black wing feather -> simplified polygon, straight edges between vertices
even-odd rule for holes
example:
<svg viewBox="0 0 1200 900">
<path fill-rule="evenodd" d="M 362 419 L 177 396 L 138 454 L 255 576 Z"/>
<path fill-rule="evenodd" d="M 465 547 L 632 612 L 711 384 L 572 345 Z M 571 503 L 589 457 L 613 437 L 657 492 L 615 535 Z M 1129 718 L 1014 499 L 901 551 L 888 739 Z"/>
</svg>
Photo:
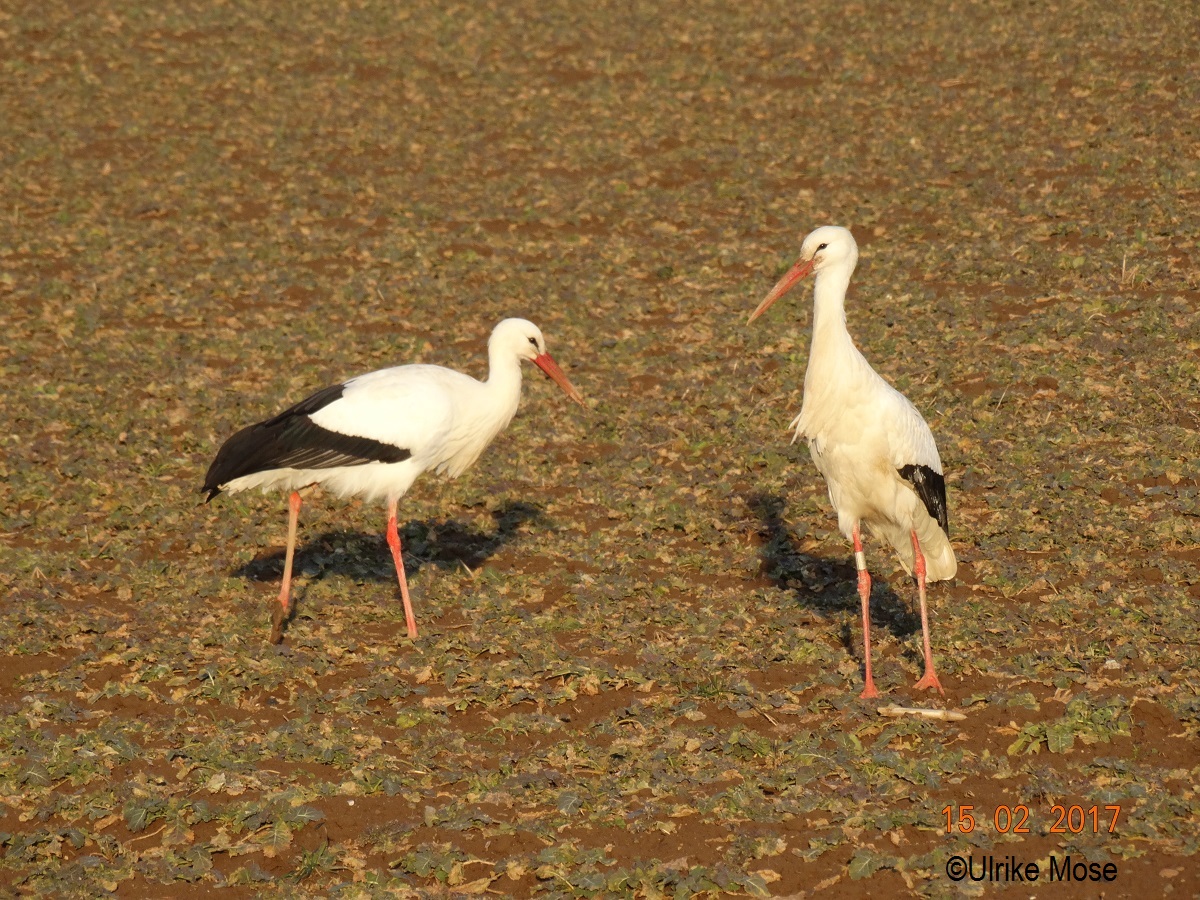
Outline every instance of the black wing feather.
<svg viewBox="0 0 1200 900">
<path fill-rule="evenodd" d="M 898 469 L 900 476 L 912 484 L 930 516 L 934 518 L 948 537 L 948 513 L 947 498 L 944 475 L 927 466 L 910 464 Z"/>
<path fill-rule="evenodd" d="M 313 422 L 310 415 L 342 397 L 344 386 L 340 384 L 321 390 L 270 419 L 241 429 L 222 445 L 208 471 L 202 489 L 210 500 L 220 492 L 223 485 L 237 478 L 264 471 L 287 468 L 316 469 L 361 465 L 373 462 L 396 463 L 411 457 L 410 450 L 369 438 L 347 435 L 326 429 Z"/>
</svg>

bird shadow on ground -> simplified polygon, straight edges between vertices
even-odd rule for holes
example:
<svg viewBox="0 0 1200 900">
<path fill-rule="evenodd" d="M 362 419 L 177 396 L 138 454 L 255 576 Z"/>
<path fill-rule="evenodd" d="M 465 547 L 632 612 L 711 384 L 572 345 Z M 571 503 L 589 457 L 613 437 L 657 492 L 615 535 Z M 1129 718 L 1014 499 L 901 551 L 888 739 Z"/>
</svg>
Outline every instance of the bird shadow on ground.
<svg viewBox="0 0 1200 900">
<path fill-rule="evenodd" d="M 517 537 L 523 524 L 542 521 L 545 517 L 540 507 L 526 502 L 508 502 L 491 513 L 497 527 L 488 533 L 452 520 L 412 520 L 400 526 L 399 531 L 407 578 L 411 580 L 428 564 L 444 570 L 462 567 L 472 571 Z M 303 603 L 308 586 L 323 579 L 331 573 L 362 581 L 397 582 L 396 573 L 385 537 L 386 519 L 381 514 L 378 532 L 344 531 L 327 531 L 297 544 L 293 565 L 294 573 L 289 620 L 295 616 L 297 607 Z M 283 549 L 260 555 L 231 573 L 253 581 L 281 581 L 285 555 Z"/>
<path fill-rule="evenodd" d="M 841 616 L 846 612 L 860 613 L 861 608 L 857 590 L 857 574 L 854 566 L 845 562 L 835 562 L 805 553 L 799 548 L 799 538 L 784 519 L 786 500 L 778 495 L 755 493 L 742 498 L 760 522 L 760 534 L 765 541 L 760 550 L 760 571 L 779 588 L 788 591 L 802 604 L 824 618 L 831 611 Z M 905 638 L 920 629 L 920 619 L 881 575 L 872 573 L 872 627 L 885 626 L 898 638 Z M 852 655 L 858 655 L 855 624 L 860 620 L 856 617 L 843 619 L 840 636 L 844 649 Z"/>
</svg>

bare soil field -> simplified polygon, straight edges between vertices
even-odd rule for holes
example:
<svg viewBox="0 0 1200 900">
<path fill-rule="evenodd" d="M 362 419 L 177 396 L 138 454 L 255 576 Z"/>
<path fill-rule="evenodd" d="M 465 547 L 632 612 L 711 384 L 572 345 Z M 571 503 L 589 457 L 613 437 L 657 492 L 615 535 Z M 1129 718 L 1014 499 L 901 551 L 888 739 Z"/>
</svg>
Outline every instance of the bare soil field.
<svg viewBox="0 0 1200 900">
<path fill-rule="evenodd" d="M 16 2 L 0 10 L 0 895 L 62 897 L 524 897 L 1200 897 L 1200 477 L 1200 65 L 1196 3 L 620 2 Z M 408 640 L 379 507 L 313 493 L 301 514 L 294 615 L 279 646 L 267 642 L 285 543 L 286 497 L 243 494 L 204 503 L 198 487 L 221 441 L 324 386 L 382 366 L 428 361 L 484 376 L 490 328 L 513 314 L 534 320 L 588 405 L 581 410 L 529 366 L 521 411 L 470 472 L 453 482 L 426 475 L 400 504 L 408 575 L 422 635 Z M 862 701 L 861 632 L 852 558 L 806 447 L 789 443 L 807 359 L 811 288 L 797 290 L 750 327 L 745 319 L 797 254 L 801 235 L 826 222 L 851 227 L 863 253 L 847 305 L 849 328 L 870 361 L 925 413 L 945 462 L 958 579 L 931 587 L 933 641 L 945 697 L 913 692 L 922 668 L 914 588 L 886 548 L 870 541 L 877 702 Z M 881 716 L 888 703 L 962 711 L 957 722 Z"/>
</svg>

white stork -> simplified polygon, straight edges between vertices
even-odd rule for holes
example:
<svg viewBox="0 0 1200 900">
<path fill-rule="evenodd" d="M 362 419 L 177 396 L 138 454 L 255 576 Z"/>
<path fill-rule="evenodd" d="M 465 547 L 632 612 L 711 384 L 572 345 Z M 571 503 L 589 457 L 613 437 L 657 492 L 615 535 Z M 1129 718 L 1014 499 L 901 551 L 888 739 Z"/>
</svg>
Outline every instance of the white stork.
<svg viewBox="0 0 1200 900">
<path fill-rule="evenodd" d="M 528 320 L 509 317 L 495 326 L 488 343 L 489 373 L 486 381 L 434 365 L 408 365 L 375 371 L 319 391 L 276 416 L 238 431 L 222 445 L 207 473 L 203 488 L 210 500 L 222 491 L 233 493 L 255 488 L 290 491 L 288 539 L 279 603 L 274 608 L 271 642 L 279 642 L 289 609 L 289 596 L 301 489 L 318 483 L 339 496 L 359 496 L 368 501 L 385 500 L 388 512 L 386 536 L 396 567 L 409 638 L 416 639 L 417 630 L 407 586 L 397 525 L 397 503 L 421 473 L 431 468 L 452 478 L 464 472 L 513 417 L 520 402 L 522 360 L 531 360 L 581 406 L 584 400 L 547 351 L 542 332 Z"/>
<path fill-rule="evenodd" d="M 853 542 L 864 631 L 865 685 L 861 698 L 878 698 L 872 675 L 870 640 L 870 579 L 860 536 L 860 522 L 891 544 L 906 572 L 917 578 L 926 672 L 915 688 L 934 688 L 943 693 L 932 659 L 926 601 L 926 582 L 951 579 L 958 565 L 949 540 L 945 481 L 937 446 L 928 426 L 913 404 L 873 370 L 847 332 L 844 303 L 847 288 L 858 259 L 857 244 L 848 229 L 828 225 L 814 230 L 803 241 L 800 258 L 750 315 L 751 323 L 806 275 L 815 274 L 812 337 L 801 411 L 791 424 L 796 437 L 807 437 L 813 460 L 825 479 L 841 532 Z"/>
</svg>

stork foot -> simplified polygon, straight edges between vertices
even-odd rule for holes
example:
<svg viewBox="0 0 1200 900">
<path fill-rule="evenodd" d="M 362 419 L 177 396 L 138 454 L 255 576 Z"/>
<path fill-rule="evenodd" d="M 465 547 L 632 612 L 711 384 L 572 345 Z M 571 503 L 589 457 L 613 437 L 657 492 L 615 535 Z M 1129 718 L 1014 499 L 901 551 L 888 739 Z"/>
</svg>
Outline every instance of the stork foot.
<svg viewBox="0 0 1200 900">
<path fill-rule="evenodd" d="M 877 699 L 881 696 L 876 689 L 873 681 L 869 681 L 860 695 L 860 699 Z"/>
<path fill-rule="evenodd" d="M 915 685 L 915 690 L 924 690 L 932 688 L 936 689 L 940 694 L 944 695 L 945 693 L 936 674 L 932 668 L 929 668 L 921 679 Z"/>
<path fill-rule="evenodd" d="M 282 630 L 287 617 L 285 610 L 280 603 L 273 604 L 272 627 L 269 643 L 274 644 L 278 644 L 282 642 L 283 635 Z"/>
</svg>

